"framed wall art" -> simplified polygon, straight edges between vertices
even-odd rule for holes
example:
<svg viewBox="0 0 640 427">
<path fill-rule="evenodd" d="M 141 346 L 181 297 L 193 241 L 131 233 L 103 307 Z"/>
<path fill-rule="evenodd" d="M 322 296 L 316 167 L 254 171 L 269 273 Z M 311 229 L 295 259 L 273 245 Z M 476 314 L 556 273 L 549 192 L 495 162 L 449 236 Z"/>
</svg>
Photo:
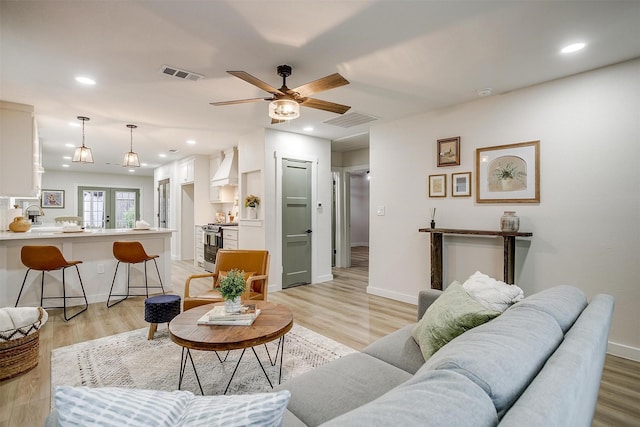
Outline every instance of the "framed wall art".
<svg viewBox="0 0 640 427">
<path fill-rule="evenodd" d="M 462 173 L 453 173 L 451 183 L 451 193 L 453 197 L 471 197 L 471 172 L 464 172 Z"/>
<path fill-rule="evenodd" d="M 64 194 L 64 190 L 42 190 L 41 207 L 44 208 L 64 208 L 65 200 Z"/>
<path fill-rule="evenodd" d="M 460 165 L 460 137 L 455 137 L 451 138 L 437 140 L 437 167 L 449 166 L 453 166 Z"/>
<path fill-rule="evenodd" d="M 540 171 L 539 140 L 527 142 L 481 148 L 476 149 L 476 202 L 481 203 L 536 203 L 540 201 Z"/>
<path fill-rule="evenodd" d="M 446 174 L 440 174 L 438 175 L 429 175 L 428 186 L 429 184 L 429 197 L 446 197 Z"/>
</svg>

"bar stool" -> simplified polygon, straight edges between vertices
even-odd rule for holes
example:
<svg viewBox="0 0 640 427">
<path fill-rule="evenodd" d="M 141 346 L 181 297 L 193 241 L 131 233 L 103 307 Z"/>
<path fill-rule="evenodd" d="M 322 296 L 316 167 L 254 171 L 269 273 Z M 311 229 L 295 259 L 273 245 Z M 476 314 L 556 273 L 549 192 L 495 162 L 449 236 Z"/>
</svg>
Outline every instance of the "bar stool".
<svg viewBox="0 0 640 427">
<path fill-rule="evenodd" d="M 156 260 L 160 255 L 149 255 L 145 252 L 142 243 L 135 241 L 129 242 L 114 242 L 113 247 L 113 255 L 118 260 L 115 271 L 110 291 L 107 302 L 107 307 L 109 308 L 125 300 L 130 296 L 143 296 L 142 294 L 138 295 L 130 295 L 130 288 L 145 288 L 145 294 L 148 299 L 149 296 L 149 289 L 147 277 L 147 262 L 153 260 L 158 276 L 160 282 L 160 286 L 150 286 L 153 288 L 161 288 L 164 295 L 165 293 Z M 119 265 L 121 263 L 127 263 L 127 294 L 113 294 L 113 289 L 115 282 Z M 131 286 L 130 282 L 131 264 L 135 264 L 144 262 L 145 286 Z M 125 297 L 115 302 L 110 304 L 111 297 Z"/>
<path fill-rule="evenodd" d="M 79 272 L 78 265 L 83 261 L 67 261 L 59 249 L 55 246 L 23 246 L 21 250 L 21 261 L 28 269 L 25 275 L 15 306 L 17 307 L 27 279 L 28 275 L 31 270 L 37 270 L 42 272 L 40 306 L 44 307 L 43 302 L 44 299 L 58 299 L 62 297 L 56 296 L 44 297 L 44 280 L 45 272 L 57 270 L 62 270 L 62 274 L 63 306 L 49 307 L 45 308 L 63 308 L 64 318 L 67 321 L 88 309 L 88 303 L 82 280 Z M 67 296 L 65 277 L 65 269 L 70 267 L 75 267 L 77 272 L 82 292 L 82 296 Z M 85 304 L 84 308 L 70 317 L 67 316 L 67 307 L 66 303 L 67 299 L 76 299 L 83 298 Z"/>
</svg>

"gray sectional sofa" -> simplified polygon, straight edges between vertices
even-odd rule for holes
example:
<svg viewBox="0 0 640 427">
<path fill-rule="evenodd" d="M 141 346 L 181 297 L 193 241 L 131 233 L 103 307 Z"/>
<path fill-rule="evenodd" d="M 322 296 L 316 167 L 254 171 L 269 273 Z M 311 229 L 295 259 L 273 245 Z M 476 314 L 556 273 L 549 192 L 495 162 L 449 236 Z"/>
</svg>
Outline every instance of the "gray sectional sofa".
<svg viewBox="0 0 640 427">
<path fill-rule="evenodd" d="M 557 286 L 530 296 L 515 304 L 498 317 L 453 339 L 425 362 L 419 347 L 411 336 L 413 325 L 409 325 L 375 342 L 359 353 L 351 354 L 286 382 L 277 388 L 290 390 L 292 396 L 285 417 L 284 426 L 457 426 L 590 426 L 594 413 L 607 345 L 607 339 L 613 314 L 614 300 L 610 295 L 597 295 L 589 303 L 581 290 L 568 286 Z M 418 320 L 441 292 L 427 289 L 419 294 Z"/>
</svg>

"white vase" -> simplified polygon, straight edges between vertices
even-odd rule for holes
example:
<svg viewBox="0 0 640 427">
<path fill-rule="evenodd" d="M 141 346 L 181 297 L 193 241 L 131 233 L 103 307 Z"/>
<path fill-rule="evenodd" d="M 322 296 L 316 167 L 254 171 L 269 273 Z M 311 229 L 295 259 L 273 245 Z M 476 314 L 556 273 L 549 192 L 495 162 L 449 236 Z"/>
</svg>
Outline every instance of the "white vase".
<svg viewBox="0 0 640 427">
<path fill-rule="evenodd" d="M 242 304 L 241 303 L 241 297 L 239 296 L 235 298 L 230 300 L 225 300 L 224 304 L 225 310 L 228 313 L 236 313 L 240 312 Z"/>
<path fill-rule="evenodd" d="M 249 207 L 248 210 L 248 218 L 251 219 L 257 219 L 257 208 L 255 207 Z"/>
</svg>

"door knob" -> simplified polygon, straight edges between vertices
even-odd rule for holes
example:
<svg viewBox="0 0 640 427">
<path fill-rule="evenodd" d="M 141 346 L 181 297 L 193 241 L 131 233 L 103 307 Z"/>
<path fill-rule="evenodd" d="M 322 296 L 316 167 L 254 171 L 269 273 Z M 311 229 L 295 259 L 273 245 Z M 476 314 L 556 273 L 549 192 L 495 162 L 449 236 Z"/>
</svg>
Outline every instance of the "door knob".
<svg viewBox="0 0 640 427">
<path fill-rule="evenodd" d="M 305 229 L 305 233 L 309 234 L 313 232 L 312 231 L 311 229 L 307 229 L 306 231 Z"/>
</svg>

